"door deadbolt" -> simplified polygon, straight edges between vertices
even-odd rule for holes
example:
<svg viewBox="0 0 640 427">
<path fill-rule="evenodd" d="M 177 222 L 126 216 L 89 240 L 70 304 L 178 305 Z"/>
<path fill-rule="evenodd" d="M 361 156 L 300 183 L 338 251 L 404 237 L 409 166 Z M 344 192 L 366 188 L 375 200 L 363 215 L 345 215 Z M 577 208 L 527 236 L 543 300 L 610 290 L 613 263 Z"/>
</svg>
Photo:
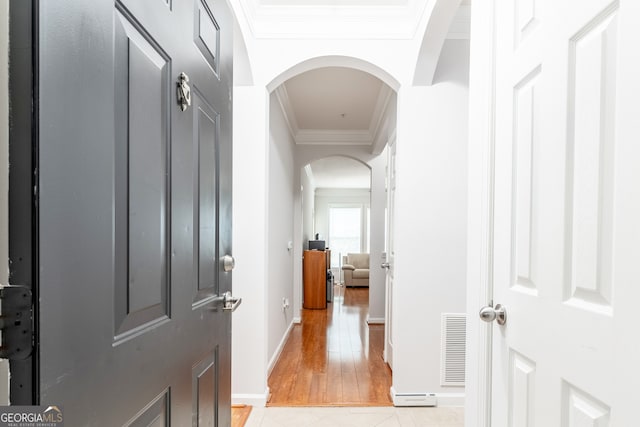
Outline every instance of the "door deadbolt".
<svg viewBox="0 0 640 427">
<path fill-rule="evenodd" d="M 232 256 L 228 255 L 225 255 L 222 260 L 223 266 L 223 270 L 226 272 L 230 272 L 234 269 L 235 265 L 235 260 Z"/>
</svg>

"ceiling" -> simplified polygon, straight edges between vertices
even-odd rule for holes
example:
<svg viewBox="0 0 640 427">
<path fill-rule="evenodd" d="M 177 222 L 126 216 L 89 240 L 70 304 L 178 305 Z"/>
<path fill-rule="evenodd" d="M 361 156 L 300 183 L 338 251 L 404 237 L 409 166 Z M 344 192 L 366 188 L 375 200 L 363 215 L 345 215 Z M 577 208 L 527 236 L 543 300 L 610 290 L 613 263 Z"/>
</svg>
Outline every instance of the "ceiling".
<svg viewBox="0 0 640 427">
<path fill-rule="evenodd" d="M 291 105 L 295 113 L 296 122 L 299 129 L 352 129 L 365 130 L 369 129 L 383 82 L 370 74 L 358 70 L 338 67 L 328 67 L 308 71 L 288 80 L 285 84 Z"/>
<path fill-rule="evenodd" d="M 411 39 L 416 36 L 424 16 L 432 0 L 231 0 L 238 2 L 245 16 L 252 35 L 258 39 L 316 38 L 325 39 Z M 462 8 L 468 8 L 472 0 L 462 0 Z"/>
<path fill-rule="evenodd" d="M 253 36 L 258 39 L 271 38 L 283 39 L 290 38 L 298 39 L 302 38 L 341 39 L 349 38 L 362 39 L 378 38 L 395 39 L 411 39 L 416 33 L 429 3 L 425 0 L 235 0 L 239 2 L 247 18 L 247 23 Z M 326 31 L 329 26 L 332 31 Z"/>
<path fill-rule="evenodd" d="M 362 189 L 369 189 L 371 180 L 370 169 L 360 162 L 346 157 L 339 157 L 330 157 L 312 162 L 307 169 L 311 173 L 312 179 L 316 188 L 339 188 Z"/>
<path fill-rule="evenodd" d="M 372 145 L 374 139 L 384 112 L 389 101 L 392 90 L 379 79 L 365 72 L 349 68 L 339 67 L 325 67 L 312 70 L 298 75 L 288 80 L 275 91 L 285 113 L 290 130 L 297 144 L 322 145 L 348 144 L 353 145 Z"/>
<path fill-rule="evenodd" d="M 409 2 L 409 0 L 259 0 L 259 4 L 267 6 L 273 5 L 282 6 L 406 6 Z M 462 0 L 460 5 L 471 5 L 471 0 Z"/>
<path fill-rule="evenodd" d="M 275 91 L 286 117 L 291 133 L 297 145 L 355 145 L 370 146 L 375 151 L 374 143 L 381 129 L 382 121 L 386 109 L 392 101 L 393 90 L 381 80 L 370 74 L 356 69 L 340 67 L 324 67 L 305 72 L 290 79 L 278 87 Z M 256 2 L 263 7 L 270 5 L 276 9 L 288 7 L 305 9 L 302 5 L 308 5 L 312 8 L 335 9 L 330 6 L 338 4 L 355 8 L 372 9 L 364 6 L 395 5 L 402 8 L 417 4 L 426 5 L 426 0 L 245 0 Z M 449 38 L 469 38 L 470 0 L 462 0 L 462 5 L 450 25 Z M 362 15 L 360 20 L 367 20 Z"/>
<path fill-rule="evenodd" d="M 392 101 L 393 90 L 379 79 L 372 75 L 356 69 L 340 67 L 322 67 L 305 72 L 288 80 L 276 89 L 275 93 L 284 113 L 290 131 L 297 145 L 349 145 L 373 147 L 386 109 Z M 291 20 L 308 25 L 314 22 L 322 22 L 323 13 L 317 16 L 316 12 L 323 11 L 330 14 L 337 13 L 337 7 L 366 10 L 370 13 L 378 13 L 377 8 L 398 8 L 406 14 L 405 19 L 418 19 L 427 2 L 423 0 L 243 0 L 254 19 L 252 24 L 267 23 L 270 14 L 292 17 L 307 13 L 311 21 Z M 339 157 L 333 157 L 312 163 L 310 169 L 317 188 L 370 188 L 370 172 L 367 167 L 351 159 Z M 451 24 L 449 38 L 468 38 L 471 0 L 462 0 L 462 6 Z M 375 22 L 371 17 L 357 13 L 359 20 Z M 417 22 L 404 21 L 404 29 L 413 26 Z M 254 35 L 261 37 L 257 27 L 253 27 Z M 262 36 L 269 37 L 275 35 L 265 32 Z M 326 27 L 321 30 L 326 34 Z"/>
<path fill-rule="evenodd" d="M 261 0 L 258 2 L 262 5 L 270 6 L 274 5 L 281 6 L 406 6 L 409 0 Z"/>
</svg>

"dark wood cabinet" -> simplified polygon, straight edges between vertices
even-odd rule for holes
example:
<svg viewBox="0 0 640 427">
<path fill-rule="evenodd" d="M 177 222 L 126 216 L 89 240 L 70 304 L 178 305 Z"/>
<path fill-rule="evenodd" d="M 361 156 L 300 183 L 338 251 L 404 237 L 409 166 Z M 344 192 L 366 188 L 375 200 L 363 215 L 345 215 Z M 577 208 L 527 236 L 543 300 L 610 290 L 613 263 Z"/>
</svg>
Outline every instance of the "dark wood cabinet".
<svg viewBox="0 0 640 427">
<path fill-rule="evenodd" d="M 303 307 L 306 309 L 325 309 L 327 306 L 326 289 L 327 285 L 327 260 L 330 255 L 328 251 L 306 250 L 303 255 Z"/>
</svg>

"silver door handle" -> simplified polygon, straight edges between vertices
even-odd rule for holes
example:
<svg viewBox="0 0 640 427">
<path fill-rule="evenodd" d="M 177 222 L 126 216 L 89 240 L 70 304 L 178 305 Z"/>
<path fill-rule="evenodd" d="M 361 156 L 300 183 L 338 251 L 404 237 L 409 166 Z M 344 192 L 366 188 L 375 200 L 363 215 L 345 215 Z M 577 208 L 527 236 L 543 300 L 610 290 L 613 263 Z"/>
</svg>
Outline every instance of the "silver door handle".
<svg viewBox="0 0 640 427">
<path fill-rule="evenodd" d="M 222 260 L 223 266 L 223 268 L 225 272 L 230 272 L 234 269 L 235 265 L 235 259 L 230 255 L 225 255 Z"/>
<path fill-rule="evenodd" d="M 500 325 L 504 325 L 507 319 L 507 315 L 506 308 L 500 304 L 496 304 L 495 308 L 491 306 L 486 306 L 481 309 L 479 313 L 480 319 L 486 322 L 492 322 L 494 319 Z"/>
<path fill-rule="evenodd" d="M 389 269 L 390 268 L 390 264 L 389 262 L 385 262 L 381 264 L 381 268 L 385 269 Z"/>
<path fill-rule="evenodd" d="M 218 296 L 213 299 L 213 303 L 217 305 L 222 304 L 223 311 L 227 311 L 234 312 L 242 302 L 242 298 L 238 297 L 233 297 L 230 291 L 228 291 L 223 294 Z"/>
</svg>

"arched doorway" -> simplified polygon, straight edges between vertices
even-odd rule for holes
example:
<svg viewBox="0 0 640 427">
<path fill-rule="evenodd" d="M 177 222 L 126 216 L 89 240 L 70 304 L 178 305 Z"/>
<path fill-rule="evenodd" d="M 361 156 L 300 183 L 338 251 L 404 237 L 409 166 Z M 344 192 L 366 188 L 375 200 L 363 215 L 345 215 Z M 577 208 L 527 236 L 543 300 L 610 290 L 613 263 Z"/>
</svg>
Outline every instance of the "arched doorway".
<svg viewBox="0 0 640 427">
<path fill-rule="evenodd" d="M 368 253 L 371 260 L 370 287 L 364 291 L 366 300 L 359 328 L 362 354 L 369 353 L 369 323 L 375 323 L 380 332 L 379 362 L 385 367 L 382 357 L 382 344 L 384 340 L 385 292 L 384 271 L 379 268 L 384 250 L 384 234 L 386 143 L 395 126 L 396 94 L 392 87 L 376 76 L 361 70 L 363 61 L 358 69 L 343 67 L 322 67 L 298 73 L 275 88 L 271 95 L 269 115 L 271 146 L 281 144 L 276 139 L 289 139 L 294 158 L 296 178 L 293 187 L 301 190 L 295 205 L 293 270 L 294 286 L 293 309 L 294 321 L 305 321 L 302 306 L 302 253 L 307 247 L 307 242 L 318 233 L 327 240 L 330 248 L 338 243 L 331 231 L 330 211 L 354 214 L 358 221 L 357 252 Z M 389 396 L 390 376 L 379 389 L 386 402 L 368 400 L 372 393 L 355 390 L 349 392 L 368 396 L 361 402 L 351 394 L 341 394 L 320 402 L 303 402 L 307 404 L 390 404 Z M 335 169 L 348 170 L 348 164 L 353 168 L 359 166 L 366 174 L 366 185 L 348 183 L 356 177 L 348 172 L 339 176 Z M 342 250 L 332 251 L 332 269 L 337 281 L 341 281 L 340 269 Z M 362 376 L 360 383 L 374 384 L 376 380 L 365 375 L 366 369 L 358 374 Z M 316 185 L 312 181 L 320 177 L 333 183 Z M 270 383 L 273 404 L 277 396 L 277 387 Z M 317 350 L 325 354 L 324 362 L 331 359 L 328 348 Z M 322 207 L 307 209 L 321 198 Z M 270 148 L 275 158 L 284 150 Z M 314 374 L 319 378 L 326 376 L 326 371 Z M 271 367 L 275 374 L 279 369 L 275 364 Z M 356 201 L 347 198 L 358 196 Z M 384 368 L 372 368 L 378 372 Z M 294 326 L 292 337 L 297 333 Z M 286 125 L 286 133 L 281 130 Z M 286 347 L 280 351 L 287 353 Z"/>
</svg>

